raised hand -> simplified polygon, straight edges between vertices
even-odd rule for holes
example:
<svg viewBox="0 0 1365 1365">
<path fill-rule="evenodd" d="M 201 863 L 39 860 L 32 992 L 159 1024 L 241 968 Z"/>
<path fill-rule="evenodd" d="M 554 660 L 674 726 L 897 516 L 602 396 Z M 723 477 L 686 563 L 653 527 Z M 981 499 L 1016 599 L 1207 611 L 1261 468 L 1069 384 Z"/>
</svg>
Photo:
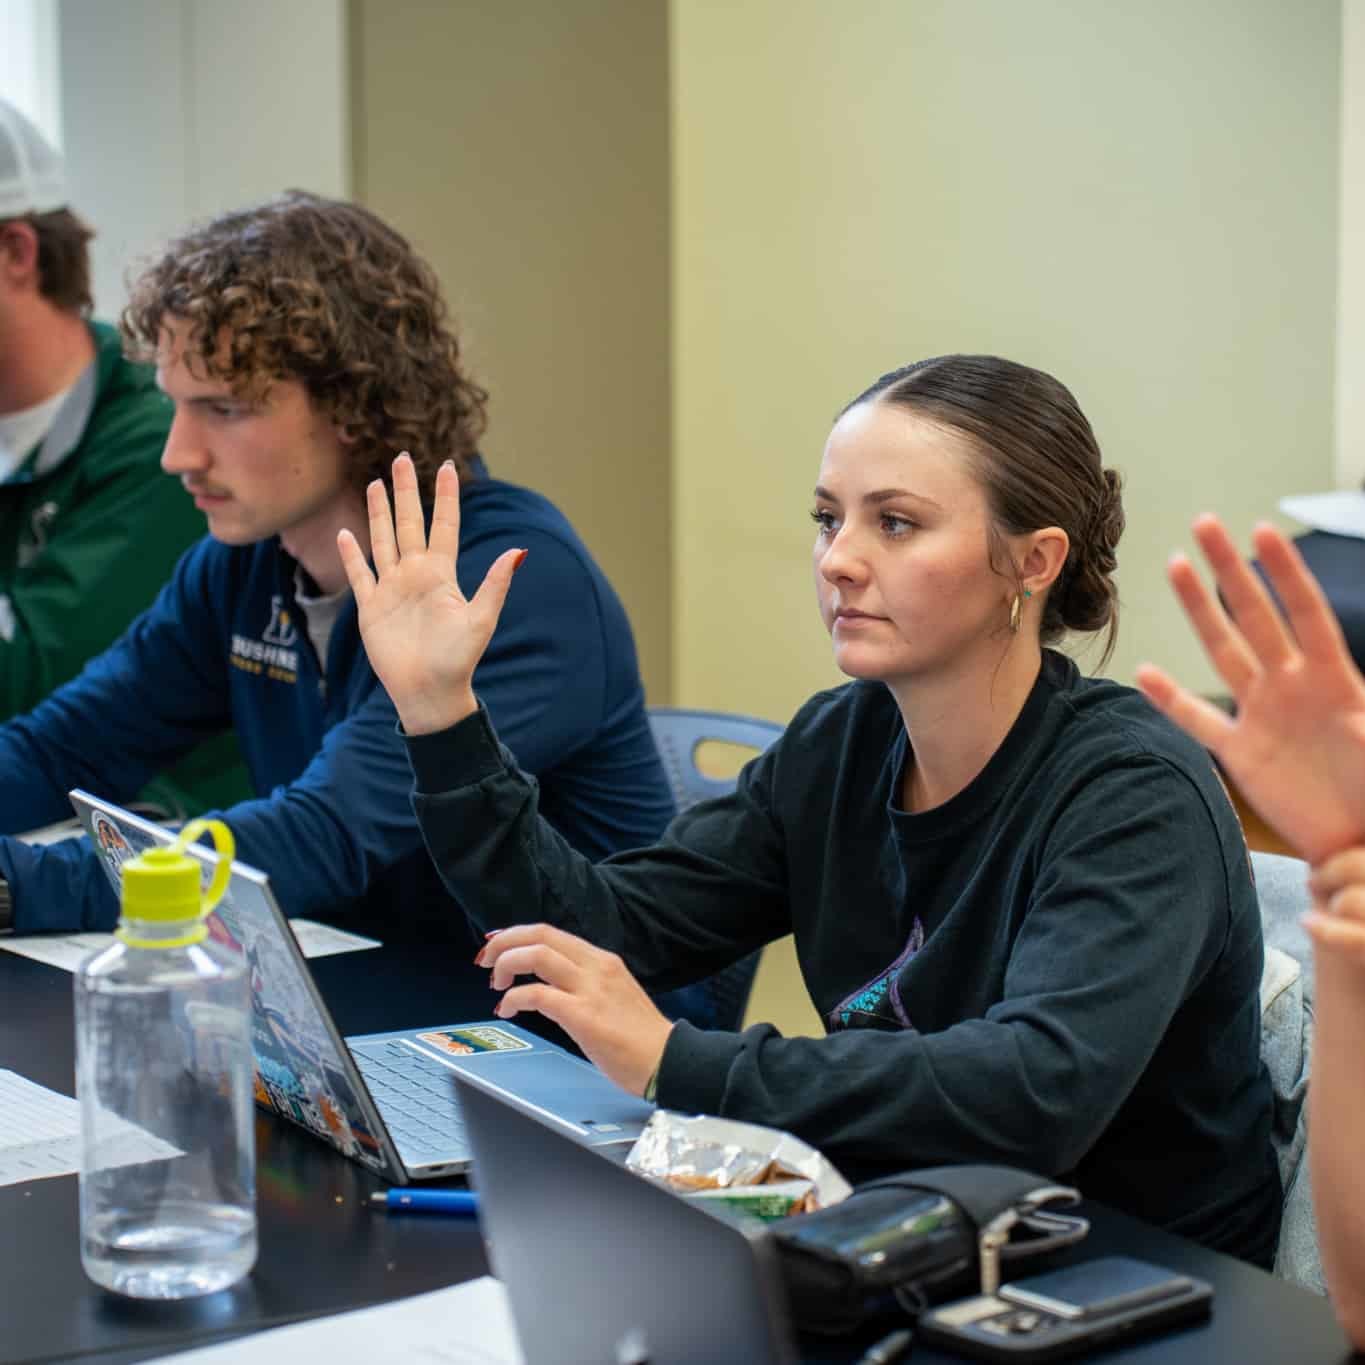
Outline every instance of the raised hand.
<svg viewBox="0 0 1365 1365">
<path fill-rule="evenodd" d="M 411 459 L 404 453 L 393 462 L 394 509 L 392 518 L 384 483 L 375 479 L 366 490 L 374 573 L 351 532 L 338 532 L 339 553 L 358 606 L 359 625 L 370 663 L 393 701 L 406 732 L 414 735 L 443 729 L 477 710 L 471 680 L 495 627 L 512 578 L 526 551 L 508 550 L 495 561 L 471 600 L 462 595 L 455 576 L 460 520 L 458 476 L 450 461 L 438 470 L 430 538 L 426 534 L 416 476 Z"/>
<path fill-rule="evenodd" d="M 658 1065 L 673 1024 L 660 1012 L 617 955 L 598 948 L 571 933 L 541 923 L 511 927 L 491 935 L 475 962 L 491 969 L 491 987 L 505 992 L 494 1013 L 506 1019 L 525 1009 L 539 1012 L 563 1028 L 596 1066 L 626 1090 L 642 1095 Z M 513 983 L 518 975 L 535 975 L 536 981 L 518 985 Z"/>
<path fill-rule="evenodd" d="M 1210 750 L 1257 812 L 1305 858 L 1314 863 L 1365 839 L 1365 683 L 1350 657 L 1339 625 L 1320 588 L 1293 545 L 1277 530 L 1264 524 L 1253 533 L 1254 548 L 1287 613 L 1287 622 L 1218 519 L 1204 515 L 1194 523 L 1194 533 L 1229 607 L 1231 619 L 1183 555 L 1172 559 L 1168 573 L 1172 584 L 1209 657 L 1237 702 L 1235 718 L 1185 690 L 1159 668 L 1145 663 L 1137 672 L 1137 683 L 1155 705 Z"/>
</svg>

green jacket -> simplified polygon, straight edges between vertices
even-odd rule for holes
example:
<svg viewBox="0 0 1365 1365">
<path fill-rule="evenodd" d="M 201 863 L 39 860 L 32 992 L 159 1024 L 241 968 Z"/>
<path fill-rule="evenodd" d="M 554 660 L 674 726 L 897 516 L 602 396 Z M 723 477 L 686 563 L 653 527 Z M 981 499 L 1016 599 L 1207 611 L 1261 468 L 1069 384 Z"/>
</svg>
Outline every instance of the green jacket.
<svg viewBox="0 0 1365 1365">
<path fill-rule="evenodd" d="M 151 370 L 124 359 L 117 330 L 105 324 L 91 323 L 97 355 L 65 400 L 49 433 L 17 471 L 0 485 L 0 719 L 27 712 L 113 642 L 154 598 L 184 550 L 205 533 L 205 522 L 177 481 L 162 473 L 159 462 L 173 415 L 172 403 L 157 389 Z M 205 747 L 178 766 L 156 798 L 191 810 L 226 804 L 248 791 L 231 736 Z"/>
</svg>

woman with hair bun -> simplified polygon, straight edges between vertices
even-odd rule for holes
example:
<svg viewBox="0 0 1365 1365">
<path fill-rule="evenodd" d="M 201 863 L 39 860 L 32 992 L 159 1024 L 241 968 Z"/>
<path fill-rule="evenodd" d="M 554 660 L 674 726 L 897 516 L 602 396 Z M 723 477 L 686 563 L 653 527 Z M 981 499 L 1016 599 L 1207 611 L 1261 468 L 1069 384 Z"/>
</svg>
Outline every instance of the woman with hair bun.
<svg viewBox="0 0 1365 1365">
<path fill-rule="evenodd" d="M 677 816 L 660 843 L 594 864 L 574 853 L 537 814 L 537 789 L 500 745 L 470 683 L 519 557 L 509 551 L 467 600 L 453 578 L 459 511 L 455 470 L 440 471 L 429 544 L 409 463 L 394 462 L 395 518 L 381 482 L 368 490 L 375 572 L 347 534 L 340 539 L 370 659 L 399 710 L 416 779 L 414 801 L 427 844 L 447 885 L 490 936 L 481 953 L 504 1018 L 532 1009 L 556 1020 L 616 1082 L 676 1110 L 709 1112 L 788 1129 L 819 1148 L 854 1178 L 941 1162 L 1001 1162 L 1076 1182 L 1085 1193 L 1203 1242 L 1268 1266 L 1277 1238 L 1281 1192 L 1269 1138 L 1272 1095 L 1258 1055 L 1261 927 L 1240 826 L 1206 754 L 1129 688 L 1085 676 L 1051 645 L 1068 632 L 1115 631 L 1114 551 L 1123 525 L 1119 476 L 1104 468 L 1090 425 L 1065 387 L 1044 373 L 994 357 L 944 356 L 884 376 L 841 411 L 826 443 L 813 495 L 817 602 L 848 684 L 813 696 L 771 749 L 745 767 L 734 793 Z M 663 1018 L 644 992 L 696 979 L 789 932 L 828 1036 L 786 1038 L 762 1023 L 739 1033 L 708 1032 Z"/>
</svg>

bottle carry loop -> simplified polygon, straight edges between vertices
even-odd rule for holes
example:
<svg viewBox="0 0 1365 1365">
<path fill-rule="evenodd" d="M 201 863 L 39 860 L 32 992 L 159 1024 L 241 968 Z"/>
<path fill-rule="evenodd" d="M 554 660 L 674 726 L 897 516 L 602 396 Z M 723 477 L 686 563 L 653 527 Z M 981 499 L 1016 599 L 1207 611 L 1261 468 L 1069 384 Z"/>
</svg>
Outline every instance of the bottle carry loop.
<svg viewBox="0 0 1365 1365">
<path fill-rule="evenodd" d="M 228 884 L 236 842 L 228 826 L 222 820 L 198 818 L 185 825 L 169 847 L 150 849 L 125 864 L 121 872 L 123 897 L 122 916 L 114 935 L 129 948 L 164 949 L 188 946 L 201 942 L 207 937 L 206 919 L 221 899 Z M 186 845 L 206 832 L 211 834 L 218 857 L 208 887 L 200 894 L 200 865 L 185 852 Z M 187 922 L 186 932 L 173 937 L 146 938 L 134 933 L 125 921 Z"/>
</svg>

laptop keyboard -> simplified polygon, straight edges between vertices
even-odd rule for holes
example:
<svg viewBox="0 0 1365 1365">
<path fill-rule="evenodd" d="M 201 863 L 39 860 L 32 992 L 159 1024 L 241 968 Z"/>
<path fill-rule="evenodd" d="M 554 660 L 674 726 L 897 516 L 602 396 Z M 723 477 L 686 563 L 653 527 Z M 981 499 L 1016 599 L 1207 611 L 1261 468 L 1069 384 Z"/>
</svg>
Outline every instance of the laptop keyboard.
<svg viewBox="0 0 1365 1365">
<path fill-rule="evenodd" d="M 449 1070 L 397 1040 L 350 1047 L 357 1067 L 376 1104 L 405 1165 L 411 1167 L 466 1158 L 469 1150 L 464 1123 Z"/>
</svg>

